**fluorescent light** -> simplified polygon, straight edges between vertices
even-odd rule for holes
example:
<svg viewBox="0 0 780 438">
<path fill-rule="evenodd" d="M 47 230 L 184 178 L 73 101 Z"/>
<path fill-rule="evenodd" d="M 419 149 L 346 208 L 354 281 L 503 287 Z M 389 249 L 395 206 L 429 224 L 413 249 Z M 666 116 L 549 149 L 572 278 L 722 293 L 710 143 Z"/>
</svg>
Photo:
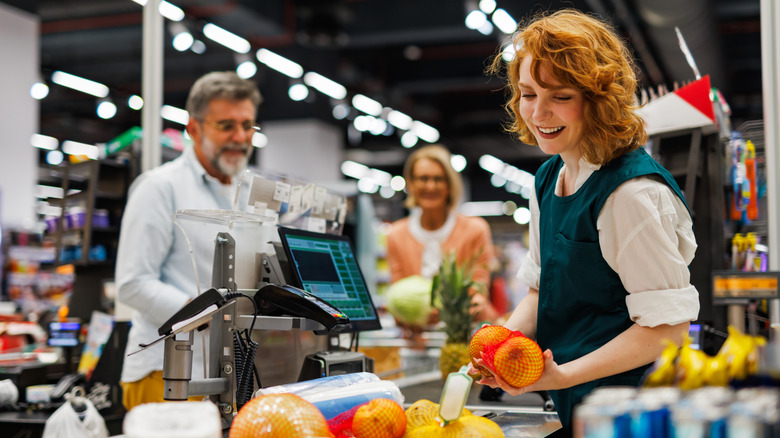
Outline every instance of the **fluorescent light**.
<svg viewBox="0 0 780 438">
<path fill-rule="evenodd" d="M 420 138 L 430 143 L 434 143 L 439 140 L 440 136 L 438 130 L 422 122 L 418 121 L 413 121 L 412 132 Z"/>
<path fill-rule="evenodd" d="M 478 161 L 479 166 L 485 170 L 491 173 L 499 173 L 504 169 L 505 163 L 501 160 L 491 155 L 485 155 L 481 156 Z"/>
<path fill-rule="evenodd" d="M 167 120 L 178 123 L 183 125 L 187 125 L 189 118 L 189 113 L 185 110 L 168 105 L 163 105 L 160 113 L 161 117 Z"/>
<path fill-rule="evenodd" d="M 337 99 L 344 99 L 347 94 L 346 88 L 340 84 L 317 73 L 313 72 L 308 72 L 303 77 L 305 83 L 332 98 Z"/>
<path fill-rule="evenodd" d="M 132 0 L 136 3 L 142 6 L 145 6 L 147 2 L 147 0 Z"/>
<path fill-rule="evenodd" d="M 140 96 L 136 95 L 132 95 L 128 100 L 128 105 L 131 109 L 135 110 L 139 110 L 142 109 L 143 105 L 143 100 Z"/>
<path fill-rule="evenodd" d="M 42 149 L 51 150 L 56 150 L 59 145 L 59 140 L 53 137 L 39 134 L 33 134 L 30 141 L 32 146 Z"/>
<path fill-rule="evenodd" d="M 338 120 L 342 120 L 348 116 L 350 111 L 349 106 L 345 104 L 342 103 L 334 106 L 332 112 L 333 117 Z"/>
<path fill-rule="evenodd" d="M 383 107 L 381 103 L 364 95 L 360 94 L 356 94 L 352 99 L 352 105 L 357 109 L 367 114 L 375 116 L 380 116 L 382 112 Z"/>
<path fill-rule="evenodd" d="M 309 91 L 307 86 L 301 83 L 297 83 L 290 86 L 288 90 L 288 95 L 292 101 L 301 101 L 307 98 L 309 94 Z"/>
<path fill-rule="evenodd" d="M 484 35 L 488 35 L 492 34 L 494 28 L 493 23 L 492 25 L 490 21 L 485 21 L 482 26 L 481 26 L 476 30 L 478 31 Z"/>
<path fill-rule="evenodd" d="M 358 180 L 357 188 L 360 192 L 371 194 L 375 193 L 379 190 L 379 186 L 372 180 L 368 178 L 362 178 Z"/>
<path fill-rule="evenodd" d="M 480 0 L 479 5 L 480 10 L 486 14 L 488 14 L 492 13 L 495 9 L 497 5 L 495 0 Z"/>
<path fill-rule="evenodd" d="M 408 131 L 402 135 L 401 138 L 401 142 L 402 146 L 406 148 L 410 148 L 416 145 L 419 139 L 417 135 L 415 135 L 412 131 Z"/>
<path fill-rule="evenodd" d="M 512 43 L 506 45 L 502 51 L 502 59 L 507 62 L 511 62 L 514 58 L 516 53 L 516 49 Z"/>
<path fill-rule="evenodd" d="M 67 73 L 60 71 L 55 71 L 52 75 L 52 81 L 57 84 L 63 86 L 91 95 L 102 98 L 108 96 L 109 92 L 108 87 L 100 83 Z"/>
<path fill-rule="evenodd" d="M 495 173 L 491 175 L 490 181 L 491 185 L 497 188 L 503 187 L 507 182 L 506 178 L 499 173 Z"/>
<path fill-rule="evenodd" d="M 158 9 L 161 15 L 168 19 L 172 21 L 178 22 L 183 20 L 185 16 L 184 11 L 178 7 L 164 0 L 159 3 Z"/>
<path fill-rule="evenodd" d="M 260 132 L 255 132 L 252 137 L 251 142 L 251 143 L 254 147 L 261 148 L 265 147 L 268 143 L 268 137 L 264 134 Z"/>
<path fill-rule="evenodd" d="M 466 16 L 465 20 L 465 24 L 467 28 L 474 30 L 479 29 L 482 25 L 488 21 L 487 17 L 483 11 L 477 10 L 473 10 Z"/>
<path fill-rule="evenodd" d="M 400 191 L 404 189 L 406 185 L 405 179 L 401 176 L 395 175 L 397 176 L 392 177 L 391 181 L 390 182 L 390 187 L 391 187 L 396 191 Z"/>
<path fill-rule="evenodd" d="M 99 151 L 98 147 L 94 145 L 86 144 L 68 140 L 67 140 L 62 143 L 62 150 L 66 153 L 72 155 L 84 155 L 91 159 L 99 159 Z"/>
<path fill-rule="evenodd" d="M 467 202 L 461 205 L 460 210 L 464 215 L 471 216 L 500 216 L 504 215 L 503 208 L 503 201 L 485 201 L 481 202 Z"/>
<path fill-rule="evenodd" d="M 257 67 L 255 63 L 250 60 L 248 60 L 239 64 L 236 69 L 237 74 L 240 78 L 244 79 L 248 79 L 254 76 L 257 71 Z"/>
<path fill-rule="evenodd" d="M 61 151 L 57 150 L 51 150 L 53 151 L 49 151 L 46 155 L 46 162 L 51 165 L 55 166 L 61 164 L 64 159 L 64 155 Z"/>
<path fill-rule="evenodd" d="M 174 36 L 172 42 L 173 47 L 178 51 L 183 52 L 190 49 L 194 43 L 194 38 L 191 33 L 184 31 L 186 32 L 181 32 Z"/>
<path fill-rule="evenodd" d="M 206 44 L 201 41 L 196 39 L 193 43 L 192 48 L 191 46 L 191 51 L 197 54 L 203 54 L 206 50 Z"/>
<path fill-rule="evenodd" d="M 349 160 L 342 162 L 341 168 L 341 172 L 345 175 L 356 179 L 360 179 L 370 171 L 369 167 L 359 163 Z"/>
<path fill-rule="evenodd" d="M 368 131 L 371 127 L 375 119 L 373 116 L 364 115 L 360 115 L 355 118 L 353 122 L 355 129 L 361 132 Z"/>
<path fill-rule="evenodd" d="M 450 161 L 453 168 L 456 172 L 462 172 L 465 168 L 467 164 L 467 162 L 466 158 L 462 155 L 457 154 L 451 156 Z"/>
<path fill-rule="evenodd" d="M 502 210 L 505 215 L 512 215 L 517 209 L 518 208 L 515 202 L 514 202 L 510 200 L 504 202 L 502 206 Z"/>
<path fill-rule="evenodd" d="M 388 122 L 392 125 L 399 129 L 403 130 L 407 130 L 411 129 L 413 123 L 413 119 L 409 116 L 397 110 L 393 110 L 388 113 L 387 118 Z"/>
<path fill-rule="evenodd" d="M 382 135 L 387 130 L 388 126 L 387 122 L 383 119 L 379 118 L 374 118 L 371 122 L 371 124 L 369 128 L 369 132 L 374 135 Z"/>
<path fill-rule="evenodd" d="M 525 207 L 517 208 L 513 214 L 513 219 L 519 224 L 524 225 L 529 223 L 531 218 L 531 213 L 529 209 Z"/>
<path fill-rule="evenodd" d="M 517 29 L 517 23 L 513 17 L 507 12 L 503 9 L 499 8 L 494 11 L 492 15 L 492 20 L 496 27 L 498 27 L 503 33 L 508 34 L 513 34 Z"/>
<path fill-rule="evenodd" d="M 379 189 L 379 194 L 385 199 L 389 199 L 393 197 L 395 195 L 396 191 L 390 187 L 388 186 L 384 186 Z"/>
<path fill-rule="evenodd" d="M 117 109 L 116 105 L 112 102 L 107 100 L 106 101 L 100 102 L 97 107 L 96 112 L 99 117 L 103 119 L 111 119 L 116 115 Z"/>
<path fill-rule="evenodd" d="M 207 23 L 203 28 L 203 32 L 206 37 L 226 47 L 239 53 L 247 53 L 250 51 L 251 47 L 250 43 L 245 39 L 222 28 L 211 23 Z"/>
<path fill-rule="evenodd" d="M 298 64 L 288 59 L 269 50 L 263 48 L 258 50 L 256 54 L 258 61 L 275 70 L 292 78 L 300 78 L 303 74 L 303 68 Z"/>
<path fill-rule="evenodd" d="M 49 92 L 49 87 L 45 83 L 41 82 L 37 82 L 31 86 L 30 93 L 31 97 L 35 99 L 40 100 L 48 96 Z"/>
<path fill-rule="evenodd" d="M 370 167 L 368 175 L 365 177 L 369 178 L 375 182 L 380 186 L 389 186 L 391 182 L 392 176 L 390 173 L 377 169 L 371 168 Z"/>
</svg>

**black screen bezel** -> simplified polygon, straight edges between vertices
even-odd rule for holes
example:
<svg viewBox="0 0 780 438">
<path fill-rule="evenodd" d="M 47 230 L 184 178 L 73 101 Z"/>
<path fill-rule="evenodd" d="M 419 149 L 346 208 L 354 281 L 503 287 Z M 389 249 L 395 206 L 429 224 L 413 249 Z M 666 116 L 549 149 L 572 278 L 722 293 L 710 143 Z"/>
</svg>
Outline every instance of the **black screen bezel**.
<svg viewBox="0 0 780 438">
<path fill-rule="evenodd" d="M 374 318 L 366 320 L 354 320 L 350 318 L 350 329 L 344 332 L 354 332 L 378 330 L 382 329 L 377 310 L 369 289 L 355 255 L 354 247 L 351 242 L 348 236 L 314 232 L 286 227 L 279 226 L 278 230 L 283 248 L 288 261 L 290 278 L 286 279 L 294 286 L 303 289 L 302 280 L 298 271 L 295 266 L 295 262 L 293 256 L 290 246 L 287 240 L 288 236 L 297 237 L 306 237 L 339 241 L 347 243 L 354 257 L 355 262 L 366 292 L 367 297 L 374 311 Z"/>
</svg>

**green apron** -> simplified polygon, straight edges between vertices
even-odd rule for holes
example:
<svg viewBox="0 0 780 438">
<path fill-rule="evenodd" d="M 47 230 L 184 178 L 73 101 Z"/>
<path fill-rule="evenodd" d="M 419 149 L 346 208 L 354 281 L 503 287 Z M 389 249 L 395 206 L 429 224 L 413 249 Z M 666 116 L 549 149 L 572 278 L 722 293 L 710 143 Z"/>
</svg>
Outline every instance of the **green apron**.
<svg viewBox="0 0 780 438">
<path fill-rule="evenodd" d="M 662 167 L 641 148 L 615 159 L 592 174 L 576 193 L 565 197 L 555 196 L 556 181 L 563 162 L 557 155 L 546 161 L 536 174 L 535 187 L 540 209 L 540 243 L 541 265 L 537 327 L 537 341 L 543 350 L 550 349 L 557 364 L 562 364 L 574 360 L 601 347 L 633 324 L 629 316 L 626 304 L 627 293 L 618 275 L 603 258 L 596 224 L 600 210 L 611 193 L 623 182 L 643 175 L 659 175 L 684 202 L 684 197 L 670 173 Z M 550 393 L 564 428 L 570 430 L 573 407 L 595 388 L 602 386 L 626 385 L 637 386 L 648 365 L 616 375 Z"/>
</svg>

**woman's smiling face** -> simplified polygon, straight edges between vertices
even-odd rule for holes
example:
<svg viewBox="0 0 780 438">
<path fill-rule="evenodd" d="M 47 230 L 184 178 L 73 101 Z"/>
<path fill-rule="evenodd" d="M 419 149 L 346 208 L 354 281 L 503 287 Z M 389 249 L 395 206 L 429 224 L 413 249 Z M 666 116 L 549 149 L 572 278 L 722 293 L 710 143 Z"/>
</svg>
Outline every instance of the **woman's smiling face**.
<svg viewBox="0 0 780 438">
<path fill-rule="evenodd" d="M 551 155 L 558 154 L 578 160 L 581 155 L 579 148 L 584 129 L 584 97 L 581 92 L 573 88 L 563 86 L 543 65 L 540 69 L 540 79 L 552 87 L 544 88 L 535 81 L 531 74 L 531 56 L 527 56 L 521 61 L 519 80 L 519 88 L 521 92 L 519 107 L 520 114 L 526 124 L 535 137 L 540 148 L 547 154 Z"/>
<path fill-rule="evenodd" d="M 416 204 L 424 210 L 446 210 L 448 206 L 448 201 L 450 194 L 449 184 L 445 170 L 438 162 L 428 158 L 420 158 L 414 164 L 412 170 L 412 179 L 410 187 L 414 194 Z"/>
</svg>

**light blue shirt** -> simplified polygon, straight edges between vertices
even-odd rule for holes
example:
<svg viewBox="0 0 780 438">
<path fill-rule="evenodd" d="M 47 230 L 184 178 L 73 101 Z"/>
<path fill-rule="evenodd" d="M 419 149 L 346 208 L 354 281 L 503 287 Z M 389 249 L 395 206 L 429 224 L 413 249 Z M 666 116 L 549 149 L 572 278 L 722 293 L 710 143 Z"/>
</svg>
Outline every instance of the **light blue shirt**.
<svg viewBox="0 0 780 438">
<path fill-rule="evenodd" d="M 193 264 L 186 238 L 174 221 L 177 210 L 190 209 L 231 209 L 236 186 L 223 184 L 209 175 L 198 161 L 192 148 L 188 147 L 177 159 L 142 174 L 133 183 L 122 220 L 115 275 L 117 284 L 119 301 L 134 309 L 126 354 L 138 351 L 141 343 L 146 344 L 158 338 L 158 328 L 189 300 L 198 295 Z M 163 342 L 131 356 L 125 356 L 121 380 L 125 382 L 138 381 L 153 371 L 163 369 Z M 192 376 L 197 380 L 203 377 L 203 343 L 205 336 L 195 333 Z M 212 254 L 196 254 L 199 263 L 210 263 Z M 199 277 L 201 290 L 210 287 L 211 279 Z M 215 236 L 193 236 L 213 240 Z"/>
</svg>

